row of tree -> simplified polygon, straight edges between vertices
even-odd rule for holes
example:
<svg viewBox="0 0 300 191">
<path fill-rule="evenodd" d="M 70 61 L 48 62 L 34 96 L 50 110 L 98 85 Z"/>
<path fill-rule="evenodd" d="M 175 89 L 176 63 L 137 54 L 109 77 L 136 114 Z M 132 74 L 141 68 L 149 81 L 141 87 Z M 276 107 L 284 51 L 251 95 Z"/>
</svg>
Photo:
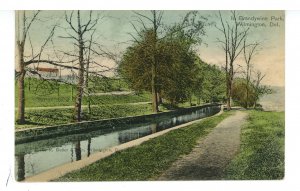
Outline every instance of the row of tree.
<svg viewBox="0 0 300 191">
<path fill-rule="evenodd" d="M 133 12 L 137 18 L 136 23 L 131 23 L 136 34 L 131 34 L 133 42 L 126 50 L 121 59 L 115 54 L 104 50 L 94 37 L 100 17 L 91 11 L 83 17 L 81 11 L 73 11 L 65 12 L 63 27 L 56 23 L 51 29 L 48 36 L 38 49 L 33 47 L 30 37 L 30 31 L 32 24 L 38 20 L 39 11 L 35 12 L 29 17 L 25 11 L 19 11 L 17 17 L 17 69 L 16 74 L 18 81 L 19 100 L 17 121 L 21 124 L 25 123 L 25 102 L 24 79 L 27 72 L 42 77 L 35 68 L 35 64 L 45 63 L 55 66 L 62 67 L 71 71 L 76 71 L 76 95 L 74 107 L 74 120 L 80 121 L 82 113 L 81 106 L 84 93 L 89 98 L 90 93 L 89 80 L 96 77 L 103 77 L 102 72 L 111 70 L 97 62 L 97 57 L 104 56 L 114 60 L 118 66 L 118 72 L 128 83 L 131 88 L 136 91 L 146 91 L 151 92 L 152 98 L 153 112 L 159 112 L 159 104 L 165 99 L 173 105 L 191 100 L 194 95 L 200 104 L 200 100 L 211 102 L 226 100 L 228 109 L 230 109 L 233 96 L 237 101 L 243 97 L 246 101 L 244 107 L 253 106 L 252 99 L 255 91 L 255 104 L 259 96 L 266 91 L 259 85 L 264 76 L 258 71 L 255 82 L 251 74 L 253 66 L 251 61 L 259 44 L 246 42 L 249 29 L 241 28 L 238 24 L 235 11 L 231 11 L 233 22 L 224 21 L 221 11 L 219 15 L 221 27 L 214 25 L 224 36 L 217 39 L 225 53 L 225 60 L 223 69 L 207 64 L 201 60 L 197 53 L 199 46 L 202 42 L 205 34 L 205 27 L 209 25 L 208 20 L 196 11 L 189 11 L 182 20 L 169 25 L 163 23 L 164 12 L 152 10 L 149 15 Z M 49 43 L 53 43 L 53 37 L 57 28 L 63 29 L 64 34 L 57 37 L 70 43 L 71 50 L 53 48 L 54 57 L 50 57 L 44 53 L 45 48 Z M 237 72 L 236 61 L 240 54 L 244 54 L 246 66 L 245 75 L 245 82 L 240 80 L 234 83 L 235 76 Z M 246 96 L 242 96 L 236 92 L 245 89 Z M 101 68 L 101 70 L 91 70 L 91 65 Z"/>
<path fill-rule="evenodd" d="M 211 101 L 216 101 L 218 95 L 222 95 L 222 72 L 215 66 L 211 66 L 205 63 L 198 57 L 196 47 L 201 44 L 202 38 L 205 34 L 205 27 L 207 24 L 206 18 L 200 16 L 197 11 L 192 11 L 186 14 L 182 21 L 168 26 L 162 24 L 163 11 L 151 11 L 151 17 L 137 13 L 136 14 L 149 21 L 152 25 L 146 25 L 143 21 L 141 25 L 145 26 L 140 30 L 134 25 L 137 35 L 132 35 L 134 39 L 134 43 L 127 49 L 122 58 L 119 68 L 119 72 L 128 82 L 131 88 L 137 91 L 147 91 L 152 93 L 153 112 L 158 112 L 158 105 L 164 99 L 174 105 L 191 100 L 192 96 L 196 96 L 199 100 L 203 99 Z"/>
<path fill-rule="evenodd" d="M 16 77 L 18 81 L 18 110 L 17 121 L 20 125 L 25 123 L 25 88 L 24 81 L 26 73 L 30 73 L 46 80 L 54 80 L 52 79 L 47 79 L 41 75 L 37 69 L 40 64 L 48 64 L 54 66 L 62 67 L 71 71 L 75 71 L 77 80 L 76 91 L 76 95 L 74 107 L 74 120 L 79 121 L 81 120 L 82 110 L 82 100 L 84 92 L 89 97 L 88 79 L 90 74 L 101 76 L 101 72 L 90 71 L 90 67 L 91 63 L 100 67 L 104 67 L 94 60 L 95 55 L 100 55 L 97 49 L 98 44 L 94 41 L 93 37 L 96 31 L 96 26 L 100 18 L 97 14 L 96 17 L 91 10 L 85 15 L 85 19 L 82 18 L 81 11 L 76 11 L 65 12 L 64 18 L 64 22 L 67 27 L 63 27 L 56 23 L 52 27 L 48 36 L 42 44 L 38 47 L 34 47 L 30 37 L 30 32 L 34 23 L 40 21 L 39 16 L 42 11 L 37 11 L 32 13 L 28 13 L 25 11 L 17 11 L 16 53 L 17 57 L 16 61 L 17 63 Z M 66 39 L 70 46 L 71 50 L 62 49 L 62 50 L 53 48 L 51 57 L 45 51 L 46 47 L 53 43 L 53 37 L 57 28 L 61 28 L 66 35 L 58 36 L 59 39 Z"/>
<path fill-rule="evenodd" d="M 224 20 L 222 15 L 220 11 L 219 12 L 220 26 L 216 25 L 216 28 L 222 33 L 222 38 L 217 38 L 217 40 L 221 46 L 224 51 L 225 55 L 225 60 L 224 69 L 226 76 L 226 95 L 227 109 L 230 110 L 231 108 L 231 100 L 234 99 L 238 103 L 244 107 L 247 108 L 251 106 L 255 107 L 258 100 L 260 96 L 267 93 L 271 93 L 271 89 L 269 87 L 261 85 L 261 82 L 265 76 L 264 74 L 254 68 L 253 60 L 252 59 L 259 50 L 260 43 L 256 42 L 247 42 L 250 28 L 245 28 L 238 23 L 237 19 L 238 17 L 235 11 L 230 11 L 231 15 L 230 16 L 231 22 Z M 237 58 L 242 54 L 243 59 L 246 66 L 244 69 L 236 62 Z M 242 73 L 242 76 L 237 76 L 236 73 Z"/>
<path fill-rule="evenodd" d="M 256 104 L 260 95 L 270 92 L 266 86 L 261 86 L 260 83 L 265 76 L 259 71 L 255 71 L 256 76 L 252 76 L 254 69 L 252 59 L 258 51 L 259 43 L 248 43 L 247 39 L 249 32 L 249 28 L 241 28 L 238 23 L 235 10 L 231 12 L 231 18 L 232 22 L 225 21 L 220 11 L 219 16 L 221 27 L 216 24 L 215 27 L 223 34 L 222 38 L 216 38 L 223 48 L 225 55 L 225 62 L 221 71 L 217 66 L 205 64 L 197 54 L 195 47 L 202 42 L 202 38 L 205 33 L 206 20 L 202 17 L 199 18 L 196 11 L 188 13 L 181 22 L 165 27 L 163 31 L 160 31 L 161 37 L 157 34 L 158 27 L 161 26 L 162 12 L 152 11 L 152 17 L 136 13 L 140 16 L 150 21 L 152 25 L 148 28 L 145 27 L 140 31 L 133 25 L 137 33 L 137 37 L 132 35 L 135 41 L 132 46 L 128 47 L 123 57 L 119 67 L 120 73 L 128 82 L 135 91 L 147 91 L 152 93 L 153 112 L 158 112 L 158 106 L 163 98 L 173 104 L 183 103 L 189 100 L 194 96 L 198 98 L 198 103 L 202 100 L 210 102 L 226 100 L 228 109 L 231 109 L 231 100 L 234 100 L 246 108 L 257 105 Z M 246 68 L 243 68 L 235 62 L 240 55 L 243 55 Z M 246 80 L 240 80 L 241 76 Z"/>
</svg>

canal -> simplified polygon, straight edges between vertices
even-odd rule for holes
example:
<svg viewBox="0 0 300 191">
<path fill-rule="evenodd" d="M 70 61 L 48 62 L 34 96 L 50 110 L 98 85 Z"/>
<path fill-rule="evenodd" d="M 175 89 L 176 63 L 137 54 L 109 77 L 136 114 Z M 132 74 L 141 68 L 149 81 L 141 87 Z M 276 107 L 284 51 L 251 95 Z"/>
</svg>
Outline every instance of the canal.
<svg viewBox="0 0 300 191">
<path fill-rule="evenodd" d="M 26 178 L 40 173 L 61 165 L 84 159 L 85 158 L 96 152 L 103 151 L 110 148 L 157 132 L 182 124 L 195 120 L 214 115 L 221 110 L 221 105 L 208 105 L 207 107 L 199 108 L 199 109 L 183 113 L 172 113 L 169 115 L 164 115 L 140 122 L 134 123 L 126 123 L 110 124 L 108 128 L 83 133 L 79 133 L 61 136 L 57 136 L 53 138 L 39 140 L 22 143 L 15 145 L 15 172 L 16 180 L 20 181 Z"/>
</svg>

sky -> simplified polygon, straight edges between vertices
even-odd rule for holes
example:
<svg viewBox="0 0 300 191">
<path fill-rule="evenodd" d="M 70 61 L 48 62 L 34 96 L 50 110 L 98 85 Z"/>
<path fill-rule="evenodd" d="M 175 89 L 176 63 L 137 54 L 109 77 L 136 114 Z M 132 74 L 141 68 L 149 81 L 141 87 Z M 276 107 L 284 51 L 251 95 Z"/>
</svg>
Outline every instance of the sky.
<svg viewBox="0 0 300 191">
<path fill-rule="evenodd" d="M 259 50 L 255 55 L 252 60 L 255 68 L 266 75 L 261 84 L 276 86 L 284 86 L 285 50 L 285 16 L 284 11 L 237 11 L 238 21 L 249 26 L 248 42 L 259 42 Z M 132 43 L 132 38 L 128 33 L 135 34 L 134 29 L 130 23 L 134 23 L 137 27 L 140 27 L 136 21 L 136 15 L 131 11 L 94 11 L 95 16 L 97 13 L 101 18 L 97 26 L 97 31 L 95 35 L 95 40 L 108 50 L 120 54 Z M 50 30 L 54 24 L 59 25 L 55 33 L 53 40 L 56 50 L 69 51 L 73 51 L 72 40 L 59 38 L 58 36 L 65 36 L 67 24 L 64 19 L 64 11 L 41 11 L 39 18 L 32 26 L 30 30 L 30 39 L 36 53 L 39 49 L 40 45 L 45 41 Z M 197 49 L 197 53 L 201 59 L 210 64 L 215 64 L 219 66 L 223 66 L 225 59 L 225 54 L 216 38 L 222 38 L 222 33 L 212 26 L 205 27 L 206 35 L 202 36 L 203 42 Z M 181 21 L 187 11 L 164 11 L 162 22 L 166 25 Z M 199 11 L 199 14 L 207 18 L 207 23 L 216 23 L 217 26 L 220 26 L 220 19 L 217 17 L 218 11 Z M 110 60 L 102 58 L 96 58 L 102 64 L 110 67 L 114 66 L 114 62 Z M 220 11 L 226 21 L 231 22 L 230 11 Z M 45 50 L 45 55 L 53 55 L 53 46 L 49 43 Z M 238 57 L 235 64 L 243 66 L 245 65 L 243 57 Z M 26 51 L 29 56 L 32 50 L 29 42 L 27 42 Z M 82 12 L 82 23 L 87 19 L 87 12 Z M 149 15 L 149 11 L 138 11 L 143 14 Z M 29 16 L 33 13 L 30 11 L 25 12 Z M 148 24 L 146 19 L 144 23 Z"/>
</svg>

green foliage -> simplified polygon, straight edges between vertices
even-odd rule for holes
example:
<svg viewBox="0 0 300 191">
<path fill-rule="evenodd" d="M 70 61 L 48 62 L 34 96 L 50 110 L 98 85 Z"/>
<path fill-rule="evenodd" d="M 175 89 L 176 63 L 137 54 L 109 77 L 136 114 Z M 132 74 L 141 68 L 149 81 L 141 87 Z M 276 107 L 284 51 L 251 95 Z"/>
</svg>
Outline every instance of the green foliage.
<svg viewBox="0 0 300 191">
<path fill-rule="evenodd" d="M 239 105 L 245 108 L 253 106 L 256 102 L 256 95 L 255 88 L 251 82 L 250 81 L 247 87 L 247 82 L 245 79 L 239 78 L 237 79 L 235 79 L 233 83 L 232 96 L 233 101 L 237 103 Z M 247 95 L 247 90 L 248 92 L 248 98 Z M 248 91 L 247 89 L 248 87 Z"/>
<path fill-rule="evenodd" d="M 154 43 L 151 42 L 151 41 L 153 34 L 150 32 L 145 32 L 143 37 L 142 40 L 143 43 L 136 43 L 129 47 L 127 49 L 122 58 L 122 60 L 119 67 L 119 72 L 125 79 L 128 83 L 130 88 L 135 90 L 136 91 L 146 91 L 151 92 L 151 68 L 152 60 L 151 53 L 153 53 L 153 48 L 149 45 Z"/>
<path fill-rule="evenodd" d="M 204 28 L 206 20 L 204 17 L 199 16 L 197 11 L 189 11 L 181 22 L 165 27 L 163 38 L 158 39 L 156 31 L 151 29 L 140 31 L 135 43 L 132 46 L 128 47 L 122 59 L 119 69 L 120 74 L 127 80 L 131 88 L 137 91 L 145 91 L 152 92 L 152 75 L 155 82 L 154 86 L 160 96 L 174 105 L 185 102 L 191 97 L 192 93 L 193 80 L 197 74 L 197 67 L 195 61 L 196 57 L 196 50 L 193 49 L 196 44 L 200 44 L 202 41 L 201 37 L 205 34 Z"/>
<path fill-rule="evenodd" d="M 240 152 L 235 159 L 231 162 L 226 171 L 226 179 L 247 180 L 249 179 L 254 180 L 260 180 L 283 179 L 284 175 L 284 112 L 272 112 L 254 111 L 249 112 L 250 116 L 247 125 L 243 127 L 242 131 L 241 138 L 242 143 Z"/>
<path fill-rule="evenodd" d="M 225 73 L 220 70 L 216 65 L 210 65 L 204 62 L 200 59 L 197 59 L 197 63 L 198 67 L 197 75 L 194 81 L 193 90 L 194 95 L 200 99 L 205 101 L 206 102 L 217 102 L 222 101 L 225 96 L 225 89 L 226 91 L 225 82 Z"/>
<path fill-rule="evenodd" d="M 169 100 L 172 104 L 183 103 L 191 96 L 191 86 L 195 77 L 196 66 L 195 61 L 196 57 L 193 51 L 190 50 L 190 43 L 184 35 L 174 36 L 169 36 L 164 40 L 157 42 L 155 52 L 158 62 L 156 66 L 156 88 L 160 94 L 164 99 Z M 142 42 L 134 44 L 133 46 L 129 47 L 124 55 L 119 68 L 120 74 L 129 81 L 130 87 L 137 91 L 146 91 L 151 92 L 151 78 L 152 74 L 151 70 L 153 59 L 153 47 L 149 46 L 151 42 L 151 31 L 146 31 L 142 40 Z"/>
<path fill-rule="evenodd" d="M 162 77 L 158 79 L 158 84 L 160 84 L 159 89 L 163 98 L 169 100 L 173 105 L 186 102 L 191 96 L 191 90 L 194 79 L 196 75 L 195 54 L 191 51 L 188 50 L 189 48 L 185 41 L 181 43 L 182 39 L 175 39 L 171 40 L 166 40 L 162 46 L 166 46 L 163 49 L 164 51 L 160 57 L 165 61 L 161 66 L 158 74 Z"/>
<path fill-rule="evenodd" d="M 232 95 L 233 101 L 244 108 L 257 106 L 256 104 L 260 97 L 265 94 L 269 94 L 273 92 L 272 91 L 268 86 L 258 85 L 260 86 L 255 85 L 250 81 L 247 86 L 247 82 L 246 79 L 240 78 L 238 78 L 234 80 L 233 84 Z M 248 95 L 247 97 L 247 93 L 248 91 Z"/>
<path fill-rule="evenodd" d="M 166 134 L 150 140 L 141 144 L 141 145 L 118 152 L 108 157 L 98 161 L 88 166 L 74 172 L 68 174 L 55 181 L 113 181 L 117 180 L 121 181 L 130 180 L 148 180 L 157 178 L 162 172 L 170 167 L 170 165 L 182 155 L 190 153 L 195 145 L 198 139 L 208 134 L 212 128 L 229 115 L 231 113 L 224 113 L 224 114 L 210 118 L 184 128 L 174 130 Z"/>
</svg>

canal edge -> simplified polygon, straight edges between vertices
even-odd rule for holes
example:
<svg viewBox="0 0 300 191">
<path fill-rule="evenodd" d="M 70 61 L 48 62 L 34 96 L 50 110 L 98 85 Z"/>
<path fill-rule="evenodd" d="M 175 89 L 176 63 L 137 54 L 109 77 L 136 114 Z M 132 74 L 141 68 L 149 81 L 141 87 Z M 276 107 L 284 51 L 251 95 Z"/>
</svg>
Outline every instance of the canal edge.
<svg viewBox="0 0 300 191">
<path fill-rule="evenodd" d="M 132 147 L 137 146 L 153 138 L 159 137 L 160 136 L 164 134 L 177 129 L 182 128 L 209 118 L 220 115 L 223 113 L 223 106 L 221 106 L 221 110 L 217 113 L 214 115 L 204 118 L 193 121 L 170 128 L 138 139 L 119 145 L 110 148 L 103 151 L 92 154 L 90 157 L 77 161 L 70 163 L 64 164 L 53 168 L 49 170 L 33 176 L 26 178 L 22 181 L 20 182 L 46 182 L 57 179 L 62 176 L 63 176 L 68 173 L 75 171 L 92 164 L 99 160 L 103 159 L 115 153 L 115 152 L 124 150 Z"/>
</svg>

